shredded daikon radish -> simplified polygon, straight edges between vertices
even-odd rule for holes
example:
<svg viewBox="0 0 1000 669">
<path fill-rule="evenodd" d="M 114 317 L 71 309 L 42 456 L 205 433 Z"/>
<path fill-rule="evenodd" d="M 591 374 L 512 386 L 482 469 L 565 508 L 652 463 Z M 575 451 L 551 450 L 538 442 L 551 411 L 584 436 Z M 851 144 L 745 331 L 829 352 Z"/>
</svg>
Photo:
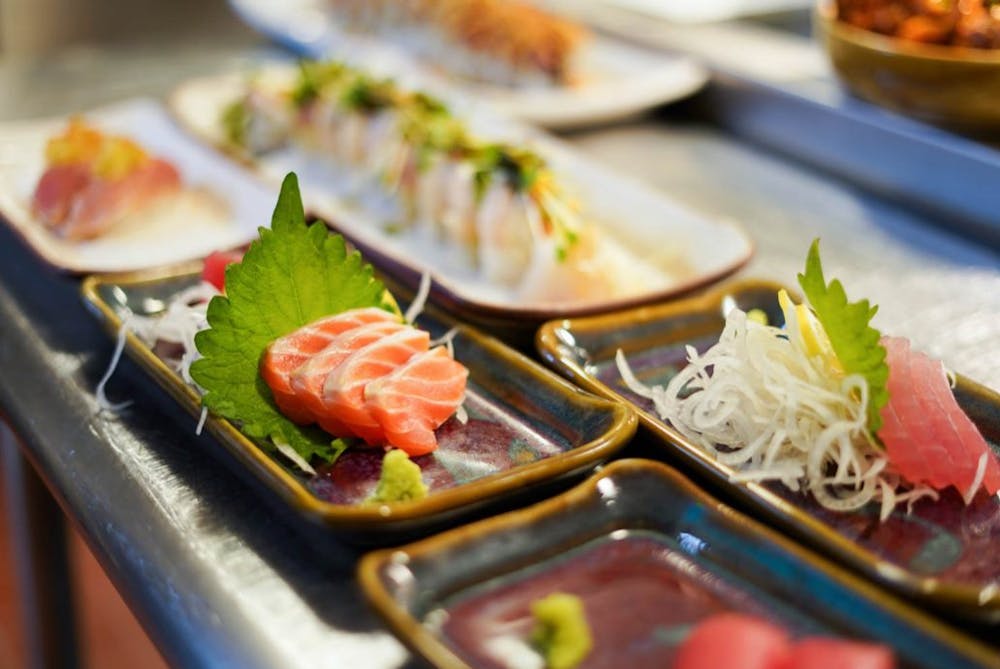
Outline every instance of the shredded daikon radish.
<svg viewBox="0 0 1000 669">
<path fill-rule="evenodd" d="M 126 316 L 119 329 L 116 340 L 116 345 L 108 368 L 100 380 L 95 390 L 96 400 L 100 411 L 118 412 L 132 404 L 131 400 L 115 403 L 110 402 L 107 397 L 105 388 L 117 367 L 120 361 L 124 348 L 129 328 L 130 319 Z"/>
<path fill-rule="evenodd" d="M 420 284 L 416 295 L 404 315 L 405 321 L 410 324 L 414 323 L 416 319 L 422 312 L 425 307 L 432 283 L 430 272 L 424 272 L 421 277 Z"/>
<path fill-rule="evenodd" d="M 983 452 L 978 461 L 976 471 L 972 482 L 968 490 L 962 493 L 963 500 L 967 507 L 970 503 L 979 489 L 984 479 L 989 459 L 989 453 Z"/>
<path fill-rule="evenodd" d="M 881 501 L 883 519 L 898 503 L 914 499 L 908 492 L 898 493 L 902 483 L 897 475 L 886 471 L 888 462 L 883 452 L 870 441 L 867 425 L 868 384 L 862 376 L 831 373 L 827 362 L 821 355 L 810 355 L 797 330 L 787 331 L 750 320 L 745 312 L 734 308 L 727 314 L 725 327 L 718 343 L 701 355 L 692 347 L 686 347 L 689 364 L 664 386 L 648 386 L 637 379 L 620 350 L 615 359 L 625 386 L 640 396 L 652 400 L 655 412 L 691 441 L 721 463 L 733 468 L 732 481 L 779 481 L 792 490 L 807 489 L 822 506 L 837 511 L 855 510 L 872 501 Z M 913 491 L 918 497 L 928 495 L 926 490 Z"/>
<path fill-rule="evenodd" d="M 298 467 L 304 472 L 315 477 L 317 473 L 311 465 L 288 444 L 273 438 L 272 440 L 278 451 Z"/>
</svg>

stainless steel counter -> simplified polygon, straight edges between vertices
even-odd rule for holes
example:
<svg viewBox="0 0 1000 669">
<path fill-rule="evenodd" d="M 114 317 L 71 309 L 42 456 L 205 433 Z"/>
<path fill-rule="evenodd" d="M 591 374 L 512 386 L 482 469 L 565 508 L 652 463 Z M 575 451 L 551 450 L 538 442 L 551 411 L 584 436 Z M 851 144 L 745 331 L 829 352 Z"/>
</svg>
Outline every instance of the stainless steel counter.
<svg viewBox="0 0 1000 669">
<path fill-rule="evenodd" d="M 366 608 L 352 576 L 358 550 L 345 546 L 322 558 L 215 455 L 220 451 L 211 438 L 194 436 L 194 422 L 134 364 L 124 363 L 107 389 L 113 399 L 131 398 L 135 404 L 119 415 L 98 414 L 93 391 L 114 346 L 81 305 L 77 280 L 45 268 L 5 226 L 0 234 L 0 410 L 22 442 L 23 450 L 84 536 L 167 660 L 182 667 L 399 667 L 410 662 L 407 652 Z M 821 236 L 828 274 L 842 278 L 850 296 L 868 296 L 882 306 L 876 320 L 884 331 L 907 336 L 960 372 L 1000 388 L 1000 256 L 949 234 L 903 209 L 740 142 L 689 113 L 668 111 L 630 124 L 577 133 L 566 138 L 579 149 L 663 190 L 706 214 L 740 220 L 757 242 L 757 256 L 742 273 L 793 282 L 811 238 Z M 43 61 L 0 62 L 0 119 L 58 114 L 137 94 L 161 94 L 182 77 L 222 71 L 267 55 L 258 45 L 240 43 L 218 46 L 192 45 L 109 51 L 79 51 Z"/>
</svg>

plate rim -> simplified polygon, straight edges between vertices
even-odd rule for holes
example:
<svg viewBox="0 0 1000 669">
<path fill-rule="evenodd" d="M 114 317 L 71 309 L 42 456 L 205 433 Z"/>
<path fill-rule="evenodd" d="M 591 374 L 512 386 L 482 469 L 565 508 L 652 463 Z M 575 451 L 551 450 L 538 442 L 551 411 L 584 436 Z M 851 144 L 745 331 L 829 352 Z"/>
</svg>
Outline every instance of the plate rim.
<svg viewBox="0 0 1000 669">
<path fill-rule="evenodd" d="M 685 464 L 733 494 L 749 509 L 761 512 L 768 519 L 796 538 L 833 557 L 843 559 L 858 572 L 903 594 L 948 611 L 965 619 L 1000 621 L 1000 592 L 993 592 L 984 602 L 981 597 L 982 589 L 933 577 L 923 577 L 864 548 L 819 519 L 807 513 L 756 481 L 732 482 L 728 480 L 731 468 L 716 461 L 667 423 L 648 411 L 637 406 L 589 373 L 564 352 L 556 333 L 557 329 L 604 331 L 609 323 L 624 319 L 634 324 L 649 323 L 674 315 L 709 311 L 720 306 L 725 296 L 749 289 L 791 289 L 778 281 L 749 278 L 725 283 L 704 294 L 678 301 L 576 319 L 551 320 L 542 325 L 536 333 L 536 350 L 547 364 L 583 388 L 595 394 L 629 404 L 636 412 L 640 425 L 651 434 L 666 452 L 681 455 Z M 987 398 L 1000 408 L 1000 394 L 962 375 L 956 375 L 957 387 Z"/>
<path fill-rule="evenodd" d="M 727 526 L 746 529 L 763 541 L 805 562 L 843 587 L 871 601 L 903 621 L 987 667 L 1000 667 L 1000 662 L 994 650 L 891 593 L 808 547 L 800 544 L 760 521 L 720 501 L 696 485 L 674 468 L 662 462 L 639 458 L 629 458 L 614 461 L 569 490 L 533 505 L 442 532 L 399 547 L 381 549 L 367 553 L 358 563 L 357 576 L 364 596 L 397 637 L 413 650 L 436 666 L 451 668 L 465 668 L 469 666 L 402 606 L 383 585 L 379 572 L 386 566 L 398 561 L 407 562 L 411 555 L 432 555 L 480 537 L 500 535 L 512 529 L 531 525 L 537 520 L 574 512 L 574 507 L 600 495 L 599 482 L 617 475 L 644 472 L 666 480 L 683 494 L 718 517 Z"/>
<path fill-rule="evenodd" d="M 439 491 L 421 500 L 379 505 L 355 505 L 337 504 L 320 499 L 228 420 L 209 413 L 204 426 L 273 493 L 297 511 L 328 527 L 349 530 L 375 531 L 396 523 L 429 522 L 449 513 L 460 513 L 482 500 L 499 500 L 522 487 L 556 479 L 586 468 L 596 467 L 626 445 L 637 429 L 636 413 L 628 407 L 584 391 L 496 339 L 467 326 L 457 325 L 461 334 L 502 359 L 525 370 L 565 397 L 588 407 L 605 411 L 610 416 L 610 427 L 595 439 L 547 458 L 492 474 L 481 479 Z M 123 287 L 155 284 L 170 280 L 194 277 L 198 273 L 175 267 L 161 270 L 87 276 L 81 284 L 81 294 L 110 335 L 117 336 L 123 321 L 113 307 L 103 300 L 98 291 L 103 286 Z M 196 418 L 201 412 L 201 397 L 131 332 L 127 332 L 125 350 L 158 384 Z"/>
</svg>

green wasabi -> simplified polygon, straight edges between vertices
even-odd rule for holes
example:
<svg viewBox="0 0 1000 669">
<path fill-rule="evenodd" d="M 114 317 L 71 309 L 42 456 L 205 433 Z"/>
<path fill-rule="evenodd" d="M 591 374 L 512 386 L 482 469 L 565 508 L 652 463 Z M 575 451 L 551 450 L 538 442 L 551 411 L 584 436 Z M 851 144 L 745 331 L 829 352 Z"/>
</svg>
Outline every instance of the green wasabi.
<svg viewBox="0 0 1000 669">
<path fill-rule="evenodd" d="M 384 457 L 379 481 L 373 494 L 367 501 L 371 503 L 388 503 L 419 500 L 425 498 L 428 492 L 428 487 L 422 480 L 420 467 L 416 463 L 412 462 L 406 452 L 398 449 L 392 449 Z"/>
<path fill-rule="evenodd" d="M 582 600 L 575 595 L 564 593 L 554 593 L 532 603 L 531 610 L 536 623 L 532 634 L 531 641 L 544 657 L 547 669 L 571 669 L 579 665 L 591 650 L 593 643 Z"/>
</svg>

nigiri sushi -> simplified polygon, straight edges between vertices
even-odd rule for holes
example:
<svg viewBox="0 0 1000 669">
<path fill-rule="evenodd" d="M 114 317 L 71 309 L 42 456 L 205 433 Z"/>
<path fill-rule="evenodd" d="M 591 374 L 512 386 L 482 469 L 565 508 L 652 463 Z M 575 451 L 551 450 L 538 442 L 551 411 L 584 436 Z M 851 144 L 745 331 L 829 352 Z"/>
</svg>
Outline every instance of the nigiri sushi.
<svg viewBox="0 0 1000 669">
<path fill-rule="evenodd" d="M 351 29 L 378 34 L 399 44 L 417 55 L 462 76 L 513 86 L 567 84 L 572 80 L 572 60 L 586 34 L 583 27 L 519 0 L 411 0 L 405 3 L 394 0 L 329 0 L 337 18 Z"/>
<path fill-rule="evenodd" d="M 179 191 L 181 187 L 180 175 L 176 168 L 165 160 L 151 156 L 135 142 L 127 138 L 107 135 L 78 119 L 72 119 L 63 133 L 49 140 L 46 149 L 46 168 L 35 188 L 32 201 L 33 213 L 48 227 L 61 236 L 75 241 L 97 237 L 124 219 Z"/>
</svg>

